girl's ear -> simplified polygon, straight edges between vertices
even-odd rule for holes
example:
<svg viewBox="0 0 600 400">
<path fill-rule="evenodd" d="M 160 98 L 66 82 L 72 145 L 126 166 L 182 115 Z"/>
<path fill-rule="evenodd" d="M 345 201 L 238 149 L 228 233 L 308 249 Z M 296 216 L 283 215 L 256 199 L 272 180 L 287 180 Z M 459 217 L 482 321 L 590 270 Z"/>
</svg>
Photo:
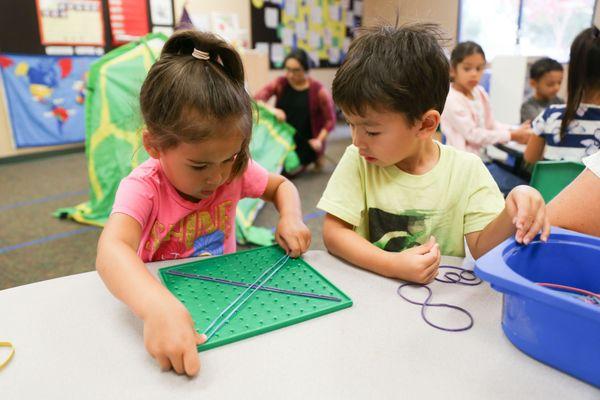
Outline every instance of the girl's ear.
<svg viewBox="0 0 600 400">
<path fill-rule="evenodd" d="M 155 159 L 158 159 L 160 155 L 160 151 L 152 144 L 151 135 L 147 130 L 143 130 L 142 137 L 143 141 L 143 145 L 145 149 L 150 156 L 151 157 Z"/>
<path fill-rule="evenodd" d="M 452 66 L 450 66 L 450 76 L 451 80 L 454 80 L 456 76 L 456 71 L 454 67 Z"/>
<path fill-rule="evenodd" d="M 424 113 L 421 119 L 421 125 L 417 136 L 422 138 L 431 137 L 436 131 L 441 119 L 440 113 L 437 110 L 431 109 Z"/>
</svg>

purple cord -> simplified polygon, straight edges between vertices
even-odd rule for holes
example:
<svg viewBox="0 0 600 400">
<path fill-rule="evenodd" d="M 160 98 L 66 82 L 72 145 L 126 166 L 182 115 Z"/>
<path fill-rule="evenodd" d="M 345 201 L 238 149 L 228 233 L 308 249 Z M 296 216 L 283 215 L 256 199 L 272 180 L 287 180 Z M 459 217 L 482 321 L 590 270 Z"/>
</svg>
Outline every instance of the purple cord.
<svg viewBox="0 0 600 400">
<path fill-rule="evenodd" d="M 397 292 L 400 297 L 412 304 L 421 305 L 421 314 L 424 321 L 429 325 L 437 329 L 450 332 L 456 332 L 465 331 L 469 329 L 473 326 L 474 322 L 472 315 L 464 308 L 454 305 L 443 303 L 430 303 L 429 301 L 433 294 L 432 290 L 428 286 L 414 283 L 404 283 L 398 287 Z M 448 328 L 434 324 L 427 317 L 425 313 L 427 307 L 444 307 L 454 309 L 462 312 L 471 320 L 467 326 L 459 328 Z M 445 272 L 443 276 L 444 280 L 435 277 L 436 281 L 444 283 L 459 284 L 467 286 L 477 286 L 483 282 L 470 270 L 454 266 L 439 266 L 439 269 L 445 268 L 459 271 L 461 272 Z M 428 295 L 424 302 L 418 302 L 410 299 L 403 295 L 401 289 L 408 286 L 424 288 L 428 291 Z"/>
</svg>

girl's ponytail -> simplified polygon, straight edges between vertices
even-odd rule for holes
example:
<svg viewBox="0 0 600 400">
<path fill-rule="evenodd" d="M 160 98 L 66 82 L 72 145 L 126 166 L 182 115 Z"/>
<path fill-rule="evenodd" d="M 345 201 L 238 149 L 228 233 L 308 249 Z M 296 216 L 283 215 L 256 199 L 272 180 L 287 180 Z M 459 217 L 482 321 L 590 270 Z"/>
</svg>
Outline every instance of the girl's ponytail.
<svg viewBox="0 0 600 400">
<path fill-rule="evenodd" d="M 597 27 L 593 27 L 584 30 L 575 38 L 571 46 L 570 54 L 567 89 L 567 102 L 564 116 L 561 122 L 560 133 L 560 141 L 564 139 L 569 125 L 573 120 L 584 95 L 593 90 L 600 90 L 600 35 Z"/>
</svg>

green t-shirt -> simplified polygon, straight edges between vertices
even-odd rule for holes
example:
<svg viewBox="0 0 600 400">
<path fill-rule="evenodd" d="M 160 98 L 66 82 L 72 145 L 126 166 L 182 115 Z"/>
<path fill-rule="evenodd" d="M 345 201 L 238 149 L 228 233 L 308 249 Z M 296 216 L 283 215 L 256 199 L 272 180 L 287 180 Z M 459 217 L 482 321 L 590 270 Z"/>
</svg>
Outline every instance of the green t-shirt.
<svg viewBox="0 0 600 400">
<path fill-rule="evenodd" d="M 429 171 L 422 175 L 411 175 L 393 165 L 385 168 L 370 164 L 360 156 L 357 148 L 350 144 L 335 170 L 317 207 L 337 217 L 354 226 L 356 232 L 379 247 L 389 251 L 400 251 L 426 242 L 431 235 L 435 236 L 443 255 L 465 256 L 464 235 L 481 230 L 504 209 L 504 199 L 491 175 L 479 157 L 436 142 L 440 148 L 439 162 Z"/>
</svg>

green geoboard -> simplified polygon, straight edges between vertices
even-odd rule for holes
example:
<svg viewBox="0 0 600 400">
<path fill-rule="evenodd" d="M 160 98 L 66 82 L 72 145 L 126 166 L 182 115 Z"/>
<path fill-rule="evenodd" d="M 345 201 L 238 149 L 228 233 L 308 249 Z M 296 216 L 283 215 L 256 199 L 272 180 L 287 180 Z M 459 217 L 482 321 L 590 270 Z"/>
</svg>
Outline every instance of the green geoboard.
<svg viewBox="0 0 600 400">
<path fill-rule="evenodd" d="M 295 259 L 290 258 L 277 274 L 265 284 L 267 290 L 257 290 L 252 296 L 238 311 L 209 341 L 198 347 L 199 352 L 244 339 L 343 309 L 352 306 L 352 300 L 301 258 Z M 226 283 L 196 279 L 171 273 L 209 277 L 213 279 L 240 283 L 251 284 L 268 268 L 277 262 L 285 253 L 280 247 L 275 245 L 230 254 L 160 269 L 159 274 L 165 285 L 188 309 L 195 323 L 195 329 L 200 333 L 233 301 L 247 288 Z M 292 291 L 303 295 L 277 292 L 277 290 Z M 326 299 L 307 297 L 311 294 L 330 298 Z"/>
</svg>

